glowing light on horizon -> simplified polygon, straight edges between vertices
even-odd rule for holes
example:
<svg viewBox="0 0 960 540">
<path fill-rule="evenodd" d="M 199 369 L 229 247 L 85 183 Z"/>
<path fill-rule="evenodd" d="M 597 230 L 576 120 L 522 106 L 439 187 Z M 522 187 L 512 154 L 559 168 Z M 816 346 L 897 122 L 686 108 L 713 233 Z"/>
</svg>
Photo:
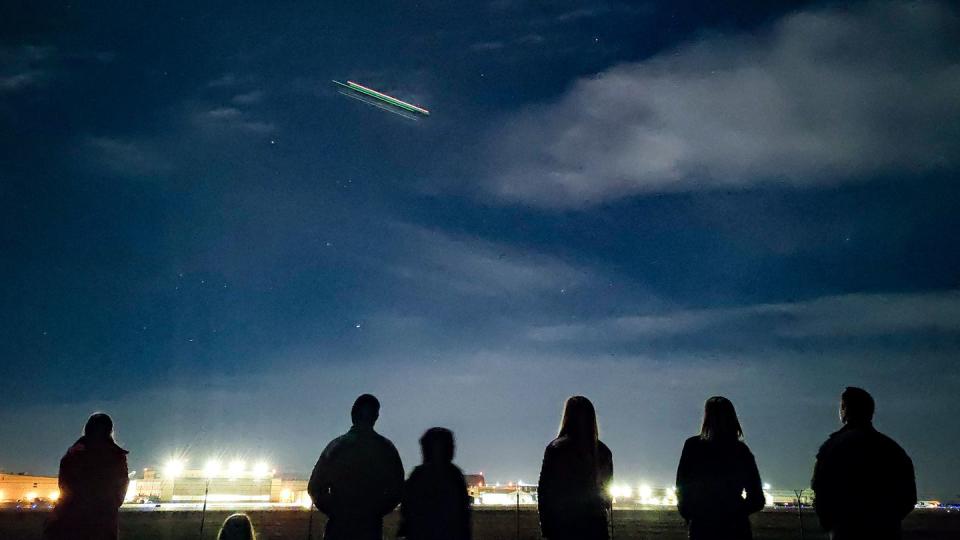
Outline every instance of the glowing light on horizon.
<svg viewBox="0 0 960 540">
<path fill-rule="evenodd" d="M 179 476 L 184 472 L 185 468 L 185 461 L 178 459 L 169 459 L 165 465 L 164 464 L 163 473 L 164 476 L 170 478 L 175 478 Z"/>
<path fill-rule="evenodd" d="M 235 478 L 243 473 L 246 468 L 246 463 L 242 460 L 237 459 L 230 462 L 228 469 L 231 478 Z"/>
<path fill-rule="evenodd" d="M 266 462 L 261 461 L 255 464 L 252 469 L 252 473 L 255 479 L 260 479 L 265 478 L 271 474 L 269 466 Z"/>
<path fill-rule="evenodd" d="M 205 477 L 209 479 L 215 477 L 220 473 L 221 465 L 219 461 L 215 459 L 211 459 L 207 461 L 203 470 Z"/>
</svg>

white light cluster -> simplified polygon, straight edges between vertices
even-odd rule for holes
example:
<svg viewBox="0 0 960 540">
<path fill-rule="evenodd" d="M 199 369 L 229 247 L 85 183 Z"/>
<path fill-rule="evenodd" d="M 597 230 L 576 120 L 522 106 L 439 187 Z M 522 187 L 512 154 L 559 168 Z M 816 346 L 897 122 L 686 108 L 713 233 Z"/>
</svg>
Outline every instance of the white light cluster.
<svg viewBox="0 0 960 540">
<path fill-rule="evenodd" d="M 223 478 L 234 479 L 244 477 L 251 477 L 258 480 L 268 478 L 276 472 L 264 461 L 259 461 L 249 468 L 244 460 L 238 458 L 231 460 L 225 468 L 219 458 L 210 458 L 205 463 L 200 475 L 206 479 Z M 185 476 L 197 476 L 188 472 L 186 459 L 172 458 L 166 462 L 162 470 L 164 478 L 173 479 Z"/>
</svg>

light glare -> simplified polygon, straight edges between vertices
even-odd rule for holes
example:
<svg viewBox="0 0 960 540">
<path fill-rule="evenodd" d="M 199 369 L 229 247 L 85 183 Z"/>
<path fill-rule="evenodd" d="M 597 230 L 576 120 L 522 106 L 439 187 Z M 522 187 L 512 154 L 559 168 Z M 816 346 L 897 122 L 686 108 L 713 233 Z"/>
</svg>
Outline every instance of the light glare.
<svg viewBox="0 0 960 540">
<path fill-rule="evenodd" d="M 219 461 L 215 459 L 210 459 L 206 464 L 204 468 L 204 475 L 208 478 L 212 478 L 218 475 L 220 471 L 221 466 Z"/>
</svg>

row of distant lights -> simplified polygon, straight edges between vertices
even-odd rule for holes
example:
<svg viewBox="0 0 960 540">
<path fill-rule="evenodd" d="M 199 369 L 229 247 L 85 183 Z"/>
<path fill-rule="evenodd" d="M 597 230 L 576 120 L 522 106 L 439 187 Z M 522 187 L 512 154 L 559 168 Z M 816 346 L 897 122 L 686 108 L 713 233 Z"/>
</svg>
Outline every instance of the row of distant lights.
<svg viewBox="0 0 960 540">
<path fill-rule="evenodd" d="M 609 488 L 610 495 L 615 498 L 629 498 L 633 495 L 633 491 L 631 487 L 627 485 L 614 485 Z M 642 500 L 649 500 L 653 498 L 653 488 L 648 485 L 639 485 L 637 492 L 637 497 Z M 676 497 L 676 487 L 667 487 L 668 497 L 672 498 Z M 771 484 L 762 484 L 763 491 L 769 491 L 771 488 Z"/>
<path fill-rule="evenodd" d="M 41 495 L 35 491 L 31 491 L 24 494 L 24 499 L 28 501 L 32 501 L 35 499 L 40 498 Z M 48 497 L 50 501 L 55 501 L 59 499 L 60 495 L 59 490 L 55 490 L 50 492 Z M 6 495 L 4 491 L 0 491 L 0 500 L 4 500 Z"/>
<path fill-rule="evenodd" d="M 248 469 L 246 461 L 238 459 L 229 462 L 228 466 L 224 468 L 221 461 L 217 459 L 209 459 L 203 469 L 203 476 L 207 478 L 236 478 L 249 472 L 255 479 L 262 479 L 272 476 L 275 471 L 264 461 L 258 462 Z M 171 459 L 164 465 L 163 472 L 165 478 L 175 478 L 181 476 L 186 469 L 187 462 L 180 459 Z"/>
</svg>

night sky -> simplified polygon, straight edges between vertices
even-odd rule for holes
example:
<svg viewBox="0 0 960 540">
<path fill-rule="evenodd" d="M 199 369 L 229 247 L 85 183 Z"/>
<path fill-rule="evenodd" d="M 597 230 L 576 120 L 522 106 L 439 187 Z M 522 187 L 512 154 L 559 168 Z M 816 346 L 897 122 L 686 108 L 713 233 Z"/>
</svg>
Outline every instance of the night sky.
<svg viewBox="0 0 960 540">
<path fill-rule="evenodd" d="M 720 393 L 734 401 L 764 480 L 777 488 L 807 488 L 816 448 L 838 425 L 837 396 L 848 385 L 863 386 L 878 399 L 876 425 L 899 441 L 915 460 L 921 497 L 959 497 L 960 299 L 960 10 L 936 2 L 610 2 L 134 2 L 44 2 L 4 1 L 0 19 L 0 469 L 50 474 L 92 410 L 109 411 L 135 470 L 183 453 L 196 468 L 212 455 L 266 458 L 279 469 L 306 474 L 328 440 L 349 428 L 349 407 L 358 393 L 373 392 L 384 404 L 378 429 L 396 442 L 408 471 L 419 461 L 417 437 L 434 424 L 454 429 L 462 469 L 485 472 L 488 481 L 535 480 L 544 446 L 555 434 L 564 397 L 584 393 L 597 405 L 603 439 L 613 450 L 617 483 L 671 485 L 684 438 L 697 432 L 704 399 Z M 338 95 L 330 80 L 354 80 L 430 109 L 431 117 L 414 122 Z"/>
</svg>

